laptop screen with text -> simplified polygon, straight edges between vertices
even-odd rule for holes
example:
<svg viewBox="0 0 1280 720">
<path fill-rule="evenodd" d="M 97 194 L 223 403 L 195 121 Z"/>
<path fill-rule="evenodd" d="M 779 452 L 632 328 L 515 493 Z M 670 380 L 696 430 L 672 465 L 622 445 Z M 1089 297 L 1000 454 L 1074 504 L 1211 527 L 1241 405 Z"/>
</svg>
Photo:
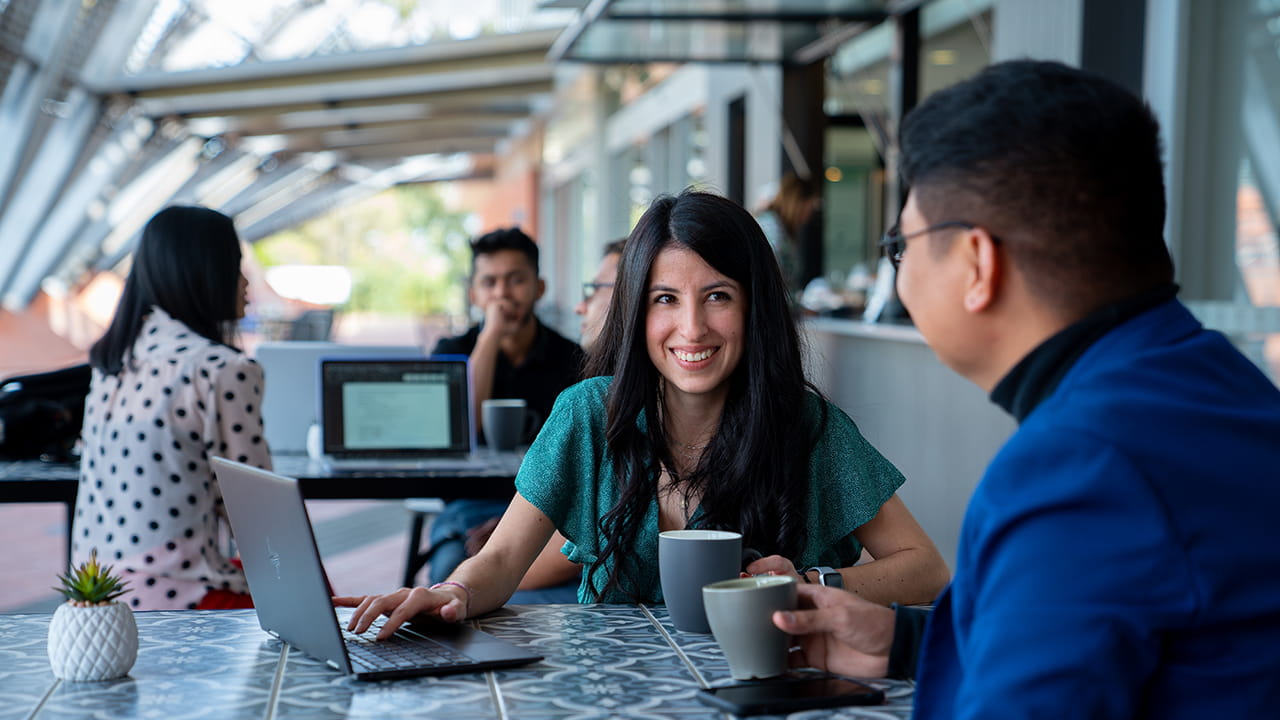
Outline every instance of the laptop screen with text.
<svg viewBox="0 0 1280 720">
<path fill-rule="evenodd" d="M 466 359 L 462 357 L 437 356 L 426 359 L 325 359 L 321 365 L 321 403 L 325 454 L 340 458 L 451 455 L 469 453 L 471 433 Z"/>
<path fill-rule="evenodd" d="M 306 438 L 311 425 L 320 422 L 318 387 L 319 361 L 324 358 L 426 357 L 421 348 L 409 345 L 347 345 L 329 342 L 309 341 L 267 341 L 256 346 L 255 358 L 262 368 L 266 378 L 262 399 L 262 413 L 264 424 L 264 437 L 273 453 L 306 453 L 307 447 Z"/>
</svg>

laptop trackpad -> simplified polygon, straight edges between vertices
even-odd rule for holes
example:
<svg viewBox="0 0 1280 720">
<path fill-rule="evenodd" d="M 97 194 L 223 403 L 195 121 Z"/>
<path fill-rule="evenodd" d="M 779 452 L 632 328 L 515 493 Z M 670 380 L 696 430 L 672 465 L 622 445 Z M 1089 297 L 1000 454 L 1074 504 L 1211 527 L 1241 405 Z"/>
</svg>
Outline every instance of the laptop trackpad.
<svg viewBox="0 0 1280 720">
<path fill-rule="evenodd" d="M 510 643 L 483 632 L 476 630 L 469 625 L 446 622 L 430 616 L 420 615 L 402 626 L 401 632 L 408 632 L 421 635 L 450 647 L 479 661 L 510 658 L 513 647 Z"/>
</svg>

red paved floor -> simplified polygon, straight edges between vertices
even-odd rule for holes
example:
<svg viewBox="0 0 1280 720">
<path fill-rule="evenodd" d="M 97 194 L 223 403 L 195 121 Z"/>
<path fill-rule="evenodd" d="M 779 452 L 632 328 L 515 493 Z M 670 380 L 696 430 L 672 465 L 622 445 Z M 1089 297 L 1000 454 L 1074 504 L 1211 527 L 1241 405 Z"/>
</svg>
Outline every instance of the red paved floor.
<svg viewBox="0 0 1280 720">
<path fill-rule="evenodd" d="M 58 602 L 58 595 L 51 589 L 65 557 L 65 523 L 63 506 L 58 504 L 0 504 L 0 587 L 0 613 L 51 610 Z M 407 515 L 403 524 L 398 523 L 397 503 L 387 505 L 372 501 L 316 501 L 307 503 L 313 522 L 321 531 L 318 541 L 323 548 L 327 543 L 322 530 L 346 516 L 381 508 L 389 521 L 345 530 L 342 544 L 353 547 L 324 557 L 325 567 L 338 594 L 362 594 L 387 591 L 399 586 L 406 548 Z"/>
</svg>

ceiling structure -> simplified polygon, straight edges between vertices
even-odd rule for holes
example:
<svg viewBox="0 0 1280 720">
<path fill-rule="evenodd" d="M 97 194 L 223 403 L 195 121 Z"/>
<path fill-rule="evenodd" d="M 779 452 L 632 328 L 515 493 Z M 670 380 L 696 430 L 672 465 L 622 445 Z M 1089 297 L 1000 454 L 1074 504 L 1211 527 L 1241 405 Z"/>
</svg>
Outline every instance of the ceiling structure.
<svg viewBox="0 0 1280 720">
<path fill-rule="evenodd" d="M 699 2 L 680 0 L 550 0 L 544 4 L 578 8 L 582 12 L 551 49 L 552 60 L 596 63 L 663 62 L 753 62 L 807 65 L 828 56 L 841 43 L 890 17 L 920 4 L 922 0 L 710 0 Z"/>
<path fill-rule="evenodd" d="M 399 183 L 488 176 L 507 143 L 526 134 L 551 103 L 555 62 L 621 63 L 662 61 L 811 63 L 828 55 L 840 43 L 892 14 L 914 8 L 920 0 L 310 0 L 0 0 L 0 171 L 0 302 L 10 311 L 25 308 L 42 288 L 75 286 L 87 273 L 115 267 L 126 258 L 145 220 L 166 205 L 184 203 L 212 206 L 234 217 L 243 239 L 252 242 Z"/>
<path fill-rule="evenodd" d="M 234 216 L 243 239 L 251 242 L 398 183 L 487 176 L 504 144 L 523 135 L 550 103 L 554 73 L 546 55 L 573 10 L 539 10 L 533 0 L 417 0 L 0 0 L 0 227 L 0 298 L 7 309 L 23 309 L 46 282 L 73 284 L 86 272 L 114 267 L 126 256 L 146 220 L 160 208 L 175 203 L 205 204 Z"/>
</svg>

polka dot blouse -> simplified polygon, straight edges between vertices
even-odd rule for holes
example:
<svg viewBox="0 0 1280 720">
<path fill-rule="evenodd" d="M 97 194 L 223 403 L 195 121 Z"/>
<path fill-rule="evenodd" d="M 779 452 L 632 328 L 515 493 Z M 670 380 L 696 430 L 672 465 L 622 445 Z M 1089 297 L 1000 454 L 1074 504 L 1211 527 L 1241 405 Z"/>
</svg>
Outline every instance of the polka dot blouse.
<svg viewBox="0 0 1280 720">
<path fill-rule="evenodd" d="M 74 562 L 83 562 L 95 547 L 100 558 L 123 573 L 132 591 L 123 598 L 137 609 L 192 609 L 210 589 L 247 592 L 244 574 L 231 563 L 226 553 L 229 537 L 220 493 L 208 457 L 223 456 L 270 470 L 270 455 L 263 434 L 261 410 L 263 372 L 255 362 L 233 349 L 210 342 L 158 308 L 153 308 L 117 377 L 94 370 L 85 412 L 81 469 L 72 537 Z"/>
</svg>

